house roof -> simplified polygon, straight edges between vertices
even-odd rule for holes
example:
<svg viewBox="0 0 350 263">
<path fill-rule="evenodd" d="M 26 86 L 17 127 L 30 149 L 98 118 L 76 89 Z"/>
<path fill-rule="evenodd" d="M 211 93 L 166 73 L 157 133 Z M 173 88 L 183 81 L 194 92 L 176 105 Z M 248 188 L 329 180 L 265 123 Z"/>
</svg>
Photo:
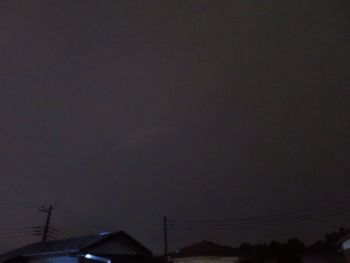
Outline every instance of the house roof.
<svg viewBox="0 0 350 263">
<path fill-rule="evenodd" d="M 26 256 L 44 255 L 63 254 L 70 255 L 82 253 L 88 250 L 93 247 L 97 246 L 101 242 L 105 241 L 111 238 L 120 238 L 124 240 L 127 240 L 135 245 L 146 255 L 152 255 L 152 252 L 145 247 L 140 243 L 123 231 L 115 232 L 79 237 L 59 240 L 43 242 L 37 242 L 4 254 L 0 256 L 0 262 L 4 262 L 6 260 L 19 257 Z"/>
<path fill-rule="evenodd" d="M 172 258 L 193 257 L 213 256 L 228 257 L 233 256 L 237 256 L 237 250 L 229 246 L 225 246 L 221 245 L 208 241 L 201 241 L 201 242 L 182 248 L 178 250 L 173 254 L 171 256 Z"/>
</svg>

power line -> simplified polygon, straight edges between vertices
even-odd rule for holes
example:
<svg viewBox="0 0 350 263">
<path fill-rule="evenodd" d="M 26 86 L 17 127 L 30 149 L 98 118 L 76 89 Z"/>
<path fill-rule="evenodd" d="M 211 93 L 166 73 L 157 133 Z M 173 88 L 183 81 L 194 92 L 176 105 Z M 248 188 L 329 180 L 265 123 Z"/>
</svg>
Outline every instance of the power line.
<svg viewBox="0 0 350 263">
<path fill-rule="evenodd" d="M 0 230 L 0 236 L 3 235 L 13 234 L 30 233 L 40 233 L 38 232 L 42 231 L 43 227 L 31 227 L 27 228 L 17 228 L 19 229 L 14 228 L 4 229 Z"/>
<path fill-rule="evenodd" d="M 148 243 L 152 243 L 153 242 L 158 238 L 160 237 L 160 236 L 163 232 L 163 226 L 160 230 L 159 228 L 159 232 L 158 230 L 149 240 Z"/>
<path fill-rule="evenodd" d="M 236 228 L 254 227 L 271 226 L 277 226 L 305 222 L 305 221 L 318 219 L 320 217 L 324 218 L 327 217 L 343 215 L 349 213 L 350 213 L 350 205 L 345 202 L 341 203 L 337 203 L 337 207 L 324 207 L 312 208 L 306 211 L 297 211 L 286 213 L 275 214 L 268 216 L 237 218 L 237 219 L 193 220 L 176 220 L 177 224 L 174 224 L 174 227 L 183 227 L 188 230 L 194 230 L 198 229 L 209 230 L 221 230 Z"/>
<path fill-rule="evenodd" d="M 0 238 L 14 238 L 29 237 L 33 237 L 42 236 L 43 241 L 47 239 L 47 237 L 58 239 L 64 238 L 66 235 L 56 228 L 50 226 L 51 215 L 53 210 L 57 207 L 54 203 L 54 205 L 49 205 L 46 209 L 43 205 L 39 209 L 40 213 L 41 212 L 47 213 L 46 223 L 45 226 L 18 226 L 4 227 L 0 228 Z M 0 207 L 17 208 L 30 208 L 37 207 L 37 205 L 43 203 L 5 203 L 0 203 Z"/>
<path fill-rule="evenodd" d="M 40 212 L 47 213 L 47 217 L 45 227 L 43 233 L 42 240 L 43 242 L 46 241 L 48 233 L 50 221 L 51 219 L 52 212 L 57 206 L 57 204 L 52 204 L 47 208 L 40 208 L 38 211 Z"/>
<path fill-rule="evenodd" d="M 57 234 L 64 235 L 64 233 L 60 230 L 59 230 L 56 228 L 51 227 L 50 226 L 49 231 L 53 232 Z"/>
<path fill-rule="evenodd" d="M 4 228 L 0 228 L 0 231 L 15 230 L 20 230 L 33 229 L 42 228 L 42 226 L 30 226 L 26 227 L 12 227 Z"/>
<path fill-rule="evenodd" d="M 73 210 L 69 208 L 60 206 L 60 212 L 64 212 L 60 215 L 63 215 L 70 219 L 70 221 L 72 220 L 76 220 L 80 221 L 83 220 L 83 216 L 81 214 L 77 213 Z M 94 230 L 99 231 L 100 227 L 88 220 L 86 220 L 85 223 L 88 224 L 91 229 L 96 229 Z"/>
<path fill-rule="evenodd" d="M 24 237 L 29 237 L 40 236 L 42 232 L 42 230 L 40 229 L 32 229 L 31 231 L 27 230 L 28 231 L 17 232 L 13 232 L 1 233 L 0 236 L 2 238 L 7 238 Z"/>
<path fill-rule="evenodd" d="M 62 232 L 56 229 L 50 228 L 49 229 L 48 234 L 52 236 L 56 236 L 58 238 L 64 238 L 65 236 Z"/>
<path fill-rule="evenodd" d="M 18 238 L 25 238 L 29 237 L 27 238 L 31 237 L 33 238 L 38 236 L 40 235 L 15 235 L 11 236 L 2 236 L 1 238 L 5 239 Z"/>
<path fill-rule="evenodd" d="M 3 234 L 20 233 L 24 233 L 33 232 L 38 233 L 38 232 L 42 233 L 45 228 L 43 227 L 45 226 L 34 226 L 32 227 L 20 227 L 4 228 L 0 229 L 0 235 Z M 59 230 L 55 228 L 49 227 L 48 232 L 54 233 L 54 234 L 63 236 L 64 234 Z"/>
<path fill-rule="evenodd" d="M 310 208 L 302 210 L 291 211 L 282 213 L 272 214 L 265 216 L 248 217 L 235 219 L 229 218 L 231 219 L 221 219 L 201 220 L 203 219 L 197 220 L 178 220 L 176 221 L 181 221 L 185 223 L 200 224 L 222 224 L 240 221 L 245 221 L 253 219 L 270 218 L 276 218 L 281 217 L 294 216 L 313 213 L 317 212 L 321 212 L 328 211 L 334 209 L 349 209 L 350 207 L 350 203 L 348 202 L 343 202 L 341 203 L 332 204 L 334 205 L 330 206 L 331 205 L 326 206 Z"/>
<path fill-rule="evenodd" d="M 29 231 L 24 231 L 10 232 L 0 233 L 0 236 L 8 235 L 17 234 L 27 234 L 36 233 L 40 234 L 43 232 L 40 230 L 30 230 L 32 231 L 27 230 Z"/>
<path fill-rule="evenodd" d="M 284 224 L 287 222 L 300 222 L 318 218 L 322 216 L 323 217 L 328 217 L 346 214 L 350 212 L 350 210 L 345 210 L 341 209 L 343 210 L 337 210 L 329 211 L 328 213 L 306 214 L 294 216 L 287 216 L 289 217 L 284 216 L 275 218 L 267 217 L 262 217 L 260 218 L 256 217 L 250 218 L 240 219 L 235 222 L 233 221 L 226 223 L 220 223 L 212 224 L 214 223 L 206 224 L 188 224 L 189 226 L 193 226 L 209 228 L 225 227 L 245 225 L 249 225 L 254 224 L 254 225 L 261 224 L 267 224 L 271 223 L 276 224 Z"/>
<path fill-rule="evenodd" d="M 5 209 L 11 209 L 12 211 L 15 210 L 15 211 L 19 209 L 30 209 L 37 208 L 39 206 L 44 207 L 42 206 L 46 206 L 42 203 L 20 203 L 22 202 L 9 203 L 1 202 L 0 204 L 0 208 Z"/>
</svg>

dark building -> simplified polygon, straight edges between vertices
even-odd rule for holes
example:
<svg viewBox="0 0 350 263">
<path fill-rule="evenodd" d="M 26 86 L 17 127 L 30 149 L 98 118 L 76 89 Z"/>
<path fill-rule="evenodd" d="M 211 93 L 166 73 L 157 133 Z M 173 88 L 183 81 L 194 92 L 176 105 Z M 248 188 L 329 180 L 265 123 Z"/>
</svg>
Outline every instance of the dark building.
<svg viewBox="0 0 350 263">
<path fill-rule="evenodd" d="M 148 263 L 152 262 L 152 252 L 145 247 L 129 235 L 123 231 L 120 232 L 104 233 L 88 236 L 52 241 L 34 243 L 7 253 L 0 256 L 0 262 L 3 263 L 85 263 L 95 263 L 99 262 L 112 263 L 116 262 L 121 263 Z"/>
</svg>

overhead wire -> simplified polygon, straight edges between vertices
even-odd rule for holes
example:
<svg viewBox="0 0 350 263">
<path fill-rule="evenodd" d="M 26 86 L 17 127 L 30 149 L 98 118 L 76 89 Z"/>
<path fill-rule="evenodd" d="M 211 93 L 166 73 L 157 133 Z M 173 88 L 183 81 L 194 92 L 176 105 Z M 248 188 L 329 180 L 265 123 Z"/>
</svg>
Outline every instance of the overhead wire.
<svg viewBox="0 0 350 263">
<path fill-rule="evenodd" d="M 24 228 L 12 228 L 4 229 L 4 228 L 0 230 L 0 237 L 3 236 L 7 235 L 20 234 L 24 234 L 39 233 L 41 232 L 43 228 L 41 227 L 28 227 Z"/>
<path fill-rule="evenodd" d="M 159 237 L 163 232 L 163 228 L 162 228 L 154 234 L 149 240 L 148 243 L 152 243 L 153 242 L 158 238 L 159 238 Z"/>
<path fill-rule="evenodd" d="M 221 230 L 236 228 L 250 228 L 254 227 L 277 226 L 299 223 L 315 219 L 342 215 L 350 213 L 350 204 L 347 200 L 343 202 L 338 202 L 330 205 L 289 212 L 258 216 L 231 219 L 193 220 L 175 220 L 171 228 L 183 228 L 192 231 L 197 229 L 202 230 Z"/>
<path fill-rule="evenodd" d="M 350 202 L 343 202 L 339 203 L 335 203 L 331 205 L 325 206 L 308 208 L 303 210 L 297 210 L 280 213 L 274 213 L 264 216 L 247 217 L 241 218 L 217 219 L 203 220 L 205 219 L 193 220 L 183 220 L 183 222 L 188 223 L 211 223 L 216 224 L 233 222 L 237 222 L 238 220 L 245 221 L 254 218 L 263 218 L 261 217 L 272 218 L 286 216 L 291 216 L 308 213 L 312 213 L 316 212 L 325 211 L 331 209 L 350 209 Z"/>
</svg>

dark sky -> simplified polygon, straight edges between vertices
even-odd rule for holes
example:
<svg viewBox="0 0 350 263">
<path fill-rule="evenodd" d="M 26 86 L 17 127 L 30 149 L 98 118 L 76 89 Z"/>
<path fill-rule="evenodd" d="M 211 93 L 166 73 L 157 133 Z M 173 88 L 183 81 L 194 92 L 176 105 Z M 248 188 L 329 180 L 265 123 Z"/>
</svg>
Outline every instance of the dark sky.
<svg viewBox="0 0 350 263">
<path fill-rule="evenodd" d="M 1 210 L 0 228 L 41 225 L 46 216 L 35 211 L 39 205 L 54 202 L 59 204 L 54 213 L 53 224 L 69 236 L 124 229 L 156 251 L 161 247 L 161 237 L 156 235 L 161 228 L 163 214 L 178 220 L 203 220 L 260 217 L 288 211 L 308 211 L 313 208 L 350 200 L 349 187 L 350 126 L 349 109 L 350 61 L 350 2 L 346 0 L 327 1 L 323 0 L 293 1 L 268 0 L 236 1 L 189 0 L 173 1 L 74 1 L 68 0 L 52 1 L 2 0 L 0 4 L 0 135 Z M 346 214 L 276 227 L 260 227 L 190 232 L 179 229 L 170 233 L 171 250 L 205 238 L 232 246 L 247 241 L 253 242 L 298 236 L 309 242 L 340 225 L 350 226 L 350 215 Z M 0 238 L 0 247 L 2 251 L 31 241 L 25 238 Z"/>
</svg>

